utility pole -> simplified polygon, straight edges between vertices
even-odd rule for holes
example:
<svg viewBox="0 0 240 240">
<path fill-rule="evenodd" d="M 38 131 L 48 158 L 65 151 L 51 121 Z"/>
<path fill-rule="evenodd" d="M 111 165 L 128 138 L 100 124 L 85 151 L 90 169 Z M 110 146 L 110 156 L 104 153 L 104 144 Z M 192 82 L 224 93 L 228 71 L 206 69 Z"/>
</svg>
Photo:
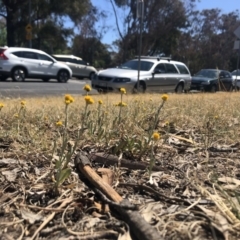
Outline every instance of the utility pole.
<svg viewBox="0 0 240 240">
<path fill-rule="evenodd" d="M 138 70 L 137 87 L 137 93 L 139 89 L 139 81 L 141 65 L 141 57 L 142 41 L 142 30 L 144 11 L 144 0 L 137 0 L 137 18 L 139 18 L 140 22 L 140 33 L 138 47 L 139 47 L 138 51 L 139 49 L 138 58 Z"/>
<path fill-rule="evenodd" d="M 31 19 L 31 0 L 29 0 L 29 7 L 28 5 L 29 9 L 29 25 L 28 23 L 29 31 L 28 33 L 29 37 L 28 35 L 29 44 L 29 48 L 32 48 L 32 34 Z"/>
</svg>

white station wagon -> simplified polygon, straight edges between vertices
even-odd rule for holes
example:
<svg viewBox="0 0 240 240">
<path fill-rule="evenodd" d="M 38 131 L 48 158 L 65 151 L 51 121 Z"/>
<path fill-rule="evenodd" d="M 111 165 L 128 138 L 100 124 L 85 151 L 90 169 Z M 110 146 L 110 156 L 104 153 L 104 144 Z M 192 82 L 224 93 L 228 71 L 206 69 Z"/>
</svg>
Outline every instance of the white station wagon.
<svg viewBox="0 0 240 240">
<path fill-rule="evenodd" d="M 138 72 L 139 62 L 137 58 L 129 61 L 116 68 L 112 68 L 97 72 L 92 80 L 92 88 L 97 90 L 100 92 L 104 92 L 119 91 L 120 88 L 125 88 L 129 92 L 135 92 L 138 84 L 138 91 L 143 93 L 147 91 L 150 92 L 156 91 L 161 92 L 176 92 L 180 93 L 184 91 L 190 91 L 191 81 L 192 77 L 188 68 L 184 63 L 171 60 L 171 58 L 146 56 L 141 56 L 140 64 L 139 79 L 138 83 Z"/>
</svg>

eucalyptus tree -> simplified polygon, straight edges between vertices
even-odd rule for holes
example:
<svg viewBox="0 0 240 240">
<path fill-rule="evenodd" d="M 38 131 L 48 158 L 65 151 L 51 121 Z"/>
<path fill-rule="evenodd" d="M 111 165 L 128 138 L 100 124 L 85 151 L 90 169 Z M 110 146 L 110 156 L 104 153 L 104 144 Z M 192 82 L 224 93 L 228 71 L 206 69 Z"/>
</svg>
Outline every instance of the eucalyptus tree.
<svg viewBox="0 0 240 240">
<path fill-rule="evenodd" d="M 162 52 L 167 55 L 171 54 L 176 45 L 182 29 L 186 29 L 188 22 L 188 15 L 195 5 L 195 0 L 144 0 L 144 7 L 143 26 L 142 24 L 143 31 L 142 50 L 142 54 L 146 54 L 149 52 Z M 139 39 L 139 32 L 140 22 L 137 16 L 137 0 L 109 0 L 112 4 L 116 21 L 116 27 L 119 34 L 119 39 L 117 42 L 120 51 L 119 55 L 121 55 L 118 61 L 135 56 L 138 52 L 137 44 Z M 126 12 L 123 22 L 119 22 L 118 13 L 124 8 Z"/>
<path fill-rule="evenodd" d="M 54 47 L 58 43 L 62 43 L 57 47 L 63 47 L 71 34 L 73 34 L 73 27 L 66 27 L 66 21 L 71 22 L 75 26 L 81 22 L 82 17 L 88 13 L 93 7 L 90 0 L 82 0 L 80 1 L 76 0 L 2 0 L 0 3 L 0 16 L 6 19 L 7 41 L 8 46 L 25 45 L 26 41 L 25 37 L 26 33 L 25 28 L 29 22 L 32 26 L 32 35 L 35 47 L 42 47 L 38 44 L 48 45 L 48 48 Z M 37 41 L 34 41 L 35 37 Z"/>
</svg>

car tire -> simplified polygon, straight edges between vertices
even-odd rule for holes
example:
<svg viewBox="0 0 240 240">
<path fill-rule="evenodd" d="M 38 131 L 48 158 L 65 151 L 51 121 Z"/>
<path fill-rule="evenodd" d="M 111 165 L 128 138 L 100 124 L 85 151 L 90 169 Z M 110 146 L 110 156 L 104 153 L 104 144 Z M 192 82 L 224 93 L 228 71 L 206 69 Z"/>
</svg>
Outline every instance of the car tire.
<svg viewBox="0 0 240 240">
<path fill-rule="evenodd" d="M 215 93 L 217 90 L 217 86 L 216 85 L 212 85 L 210 89 L 210 91 L 211 93 Z"/>
<path fill-rule="evenodd" d="M 182 83 L 179 83 L 176 88 L 175 91 L 177 93 L 183 93 L 184 87 Z"/>
<path fill-rule="evenodd" d="M 43 82 L 47 82 L 51 79 L 48 78 L 42 78 Z"/>
<path fill-rule="evenodd" d="M 69 79 L 69 75 L 68 71 L 64 70 L 60 70 L 57 77 L 58 82 L 62 83 L 66 83 Z"/>
<path fill-rule="evenodd" d="M 17 67 L 12 70 L 12 75 L 11 73 L 12 77 L 12 80 L 16 82 L 26 81 L 25 80 L 26 73 L 24 69 L 20 67 Z"/>
</svg>

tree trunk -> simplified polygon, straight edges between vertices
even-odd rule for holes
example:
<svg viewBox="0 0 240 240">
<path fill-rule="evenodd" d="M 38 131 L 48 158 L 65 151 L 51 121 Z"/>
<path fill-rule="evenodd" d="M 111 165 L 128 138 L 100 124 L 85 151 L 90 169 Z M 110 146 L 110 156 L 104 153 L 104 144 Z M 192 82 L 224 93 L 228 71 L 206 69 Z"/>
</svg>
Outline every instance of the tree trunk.
<svg viewBox="0 0 240 240">
<path fill-rule="evenodd" d="M 10 48 L 11 47 L 15 46 L 16 41 L 15 36 L 15 28 L 14 17 L 15 11 L 9 10 L 7 7 L 6 28 L 7 26 L 7 44 Z"/>
</svg>

